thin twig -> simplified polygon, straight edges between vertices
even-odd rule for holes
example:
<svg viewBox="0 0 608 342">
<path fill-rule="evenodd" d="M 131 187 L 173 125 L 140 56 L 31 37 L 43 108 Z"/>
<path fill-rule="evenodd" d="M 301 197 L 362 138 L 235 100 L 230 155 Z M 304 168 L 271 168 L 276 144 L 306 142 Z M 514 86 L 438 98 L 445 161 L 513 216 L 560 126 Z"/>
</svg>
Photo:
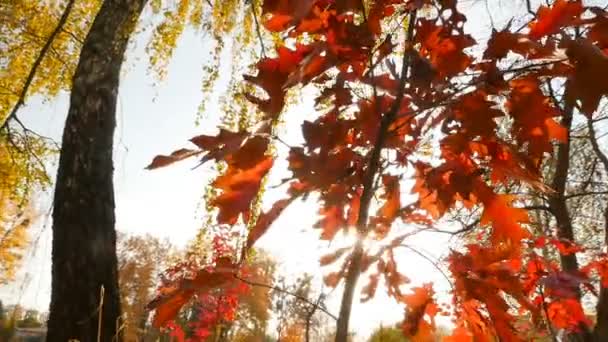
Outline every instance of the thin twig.
<svg viewBox="0 0 608 342">
<path fill-rule="evenodd" d="M 399 246 L 408 249 L 426 260 L 434 266 L 442 275 L 446 280 L 452 289 L 454 289 L 454 286 L 452 282 L 446 273 L 441 269 L 436 261 L 430 258 L 430 257 L 411 246 L 404 244 L 402 244 Z"/>
<path fill-rule="evenodd" d="M 333 314 L 326 309 L 322 306 L 311 301 L 307 298 L 282 288 L 275 286 L 263 283 L 254 282 L 254 281 L 242 278 L 235 274 L 234 277 L 239 280 L 249 285 L 253 286 L 257 286 L 266 288 L 287 294 L 310 305 L 323 312 L 333 319 L 337 321 L 338 317 Z"/>
<path fill-rule="evenodd" d="M 587 196 L 600 195 L 608 195 L 608 191 L 587 191 L 589 192 L 577 193 L 564 196 L 565 199 L 571 199 L 579 197 Z"/>
<path fill-rule="evenodd" d="M 456 235 L 464 233 L 472 230 L 480 223 L 480 219 L 476 219 L 476 220 L 460 229 L 455 231 L 442 230 L 440 229 L 434 228 L 431 230 L 432 232 L 448 234 L 452 235 Z"/>
<path fill-rule="evenodd" d="M 256 11 L 255 5 L 255 0 L 250 0 L 250 2 L 252 9 L 252 13 L 254 20 L 254 24 L 255 22 L 257 36 L 260 43 L 261 49 L 261 54 L 263 58 L 266 58 L 266 55 L 265 48 L 262 35 L 258 18 Z"/>
<path fill-rule="evenodd" d="M 552 214 L 555 214 L 549 206 L 541 205 L 527 205 L 529 206 L 524 206 L 519 208 L 519 209 L 532 210 L 539 210 L 548 212 Z"/>
</svg>

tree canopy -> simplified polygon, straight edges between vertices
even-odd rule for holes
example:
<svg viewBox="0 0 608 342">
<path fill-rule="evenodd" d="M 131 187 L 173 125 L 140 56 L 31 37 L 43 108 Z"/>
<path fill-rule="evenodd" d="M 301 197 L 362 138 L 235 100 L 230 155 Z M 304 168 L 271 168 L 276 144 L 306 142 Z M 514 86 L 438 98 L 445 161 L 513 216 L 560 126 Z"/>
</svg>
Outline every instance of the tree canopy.
<svg viewBox="0 0 608 342">
<path fill-rule="evenodd" d="M 144 310 L 155 310 L 153 324 L 180 339 L 265 338 L 268 307 L 287 318 L 276 329 L 287 340 L 310 339 L 310 323 L 319 311 L 336 321 L 335 341 L 348 341 L 353 300 L 372 300 L 380 289 L 403 307 L 404 318 L 399 327 L 405 340 L 424 341 L 435 339 L 439 315 L 452 317 L 454 328 L 445 341 L 525 341 L 533 337 L 557 339 L 560 334 L 579 341 L 608 341 L 608 153 L 605 146 L 608 84 L 608 11 L 601 1 L 564 0 L 542 1 L 522 0 L 508 8 L 508 21 L 500 27 L 486 27 L 481 35 L 470 30 L 476 21 L 463 0 L 278 0 L 240 1 L 164 0 L 51 1 L 17 0 L 0 5 L 0 214 L 0 284 L 12 278 L 25 245 L 35 192 L 51 183 L 44 164 L 55 151 L 61 151 L 53 216 L 53 296 L 48 336 L 122 338 L 117 278 L 120 264 L 124 278 L 135 277 L 141 288 L 122 289 L 123 309 L 133 317 L 145 317 Z M 218 79 L 228 78 L 219 98 L 221 124 L 215 132 L 191 137 L 189 147 L 154 157 L 147 169 L 156 169 L 194 158 L 199 165 L 213 162 L 217 173 L 204 194 L 207 221 L 184 259 L 164 271 L 154 298 L 143 308 L 153 279 L 151 270 L 165 260 L 137 264 L 164 249 L 138 240 L 119 265 L 116 256 L 112 152 L 119 78 L 129 40 L 150 28 L 148 69 L 160 82 L 165 78 L 169 61 L 187 27 L 209 35 L 210 59 L 204 67 L 199 121 L 204 120 L 210 99 L 218 94 Z M 291 291 L 272 284 L 272 266 L 257 258 L 256 246 L 291 204 L 312 199 L 318 210 L 318 221 L 312 228 L 321 241 L 336 241 L 340 231 L 356 235 L 353 245 L 329 248 L 320 259 L 326 287 L 342 290 L 339 312 L 333 313 L 325 306 L 322 295 L 315 301 L 304 281 Z M 18 110 L 35 94 L 49 100 L 64 91 L 70 91 L 70 106 L 61 146 L 23 125 Z M 443 301 L 432 283 L 411 285 L 412 271 L 400 256 L 404 249 L 418 254 L 447 279 L 451 301 Z M 413 236 L 431 232 L 458 237 L 443 260 L 433 260 L 412 246 Z M 75 324 L 77 316 L 101 304 L 106 311 L 94 314 L 85 327 Z M 310 98 L 315 106 L 298 108 L 300 115 L 287 114 L 299 95 Z M 288 296 L 273 302 L 268 297 L 272 289 Z M 290 134 L 302 134 L 301 142 L 283 139 Z M 103 313 L 104 334 L 94 331 Z M 283 197 L 265 196 L 269 188 Z"/>
<path fill-rule="evenodd" d="M 414 288 L 407 295 L 400 287 L 409 280 L 399 269 L 394 256 L 412 234 L 431 227 L 456 208 L 480 212 L 475 225 L 477 241 L 452 252 L 449 258 L 454 300 L 450 310 L 458 325 L 452 338 L 519 340 L 510 309 L 514 307 L 538 321 L 544 316 L 550 325 L 584 336 L 592 324 L 584 317 L 578 286 L 595 282 L 590 273 L 580 273 L 582 269 L 601 270 L 596 262 L 579 269 L 570 256 L 561 259 L 563 272 L 539 274 L 533 272 L 538 248 L 557 246 L 548 239 L 533 239 L 525 197 L 510 192 L 512 184 L 522 184 L 526 190 L 548 195 L 554 209 L 559 209 L 564 170 L 557 169 L 553 184 L 543 184 L 541 167 L 549 154 L 569 158 L 570 126 L 575 112 L 592 121 L 607 87 L 603 75 L 608 58 L 603 54 L 605 10 L 575 1 L 558 0 L 550 6 L 529 7 L 530 22 L 519 28 L 512 24 L 492 32 L 487 43 L 478 42 L 464 29 L 467 18 L 455 1 L 377 1 L 370 3 L 343 1 L 265 1 L 261 7 L 265 30 L 282 34 L 274 55 L 262 58 L 256 63 L 257 74 L 246 74 L 243 79 L 259 88 L 245 96 L 262 112 L 261 122 L 276 122 L 285 108 L 287 91 L 309 85 L 316 88 L 316 118 L 302 120 L 303 146 L 287 146 L 287 153 L 275 155 L 269 147 L 279 139 L 270 124 L 236 131 L 221 128 L 218 135 L 201 135 L 191 139 L 196 149 L 181 149 L 168 156 L 157 156 L 148 167 L 152 169 L 198 155 L 202 163 L 212 160 L 226 164 L 226 169 L 212 184 L 220 193 L 210 201 L 217 210 L 217 223 L 231 225 L 253 222 L 244 246 L 252 247 L 291 202 L 312 193 L 319 195 L 321 239 L 332 240 L 339 230 L 355 226 L 359 237 L 354 247 L 337 250 L 322 259 L 322 264 L 342 263 L 339 272 L 327 275 L 326 283 L 332 287 L 344 280 L 345 290 L 338 321 L 337 341 L 345 341 L 355 285 L 362 272 L 372 272 L 363 292 L 371 299 L 382 277 L 391 296 L 406 306 L 403 333 L 415 340 L 425 340 L 435 329 L 434 316 L 446 310 L 436 304 L 432 284 Z M 256 217 L 250 207 L 277 158 L 285 158 L 290 176 L 282 181 L 287 195 Z M 551 277 L 576 273 L 578 281 L 570 296 L 560 296 L 544 283 Z M 203 286 L 238 271 L 238 260 L 222 265 L 221 271 L 200 273 L 196 282 Z M 179 287 L 165 295 L 172 310 L 187 298 Z M 557 236 L 572 243 L 572 233 L 558 226 Z M 369 240 L 381 246 L 376 253 L 365 247 Z M 159 304 L 156 313 L 167 318 L 165 305 Z M 409 190 L 416 199 L 406 199 L 401 195 Z M 565 90 L 556 94 L 555 86 Z"/>
</svg>

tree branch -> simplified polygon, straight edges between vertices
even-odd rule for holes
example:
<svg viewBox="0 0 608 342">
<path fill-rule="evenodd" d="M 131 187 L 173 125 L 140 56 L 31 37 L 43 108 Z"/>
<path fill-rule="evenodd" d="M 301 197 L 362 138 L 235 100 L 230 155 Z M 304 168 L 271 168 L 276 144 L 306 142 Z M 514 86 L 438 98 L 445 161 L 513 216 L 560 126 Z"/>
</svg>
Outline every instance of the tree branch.
<svg viewBox="0 0 608 342">
<path fill-rule="evenodd" d="M 430 258 L 430 257 L 411 246 L 404 244 L 402 244 L 399 246 L 407 249 L 413 252 L 426 260 L 434 266 L 442 275 L 446 280 L 451 287 L 454 288 L 452 282 L 446 273 L 441 269 L 436 261 Z"/>
<path fill-rule="evenodd" d="M 24 86 L 15 105 L 0 128 L 0 130 L 5 130 L 11 120 L 15 120 L 23 127 L 24 127 L 17 117 L 17 112 L 24 103 L 27 92 L 31 84 L 42 61 L 50 49 L 55 38 L 62 30 L 68 18 L 74 4 L 75 0 L 69 0 L 63 13 L 56 27 L 47 40 L 33 64 L 24 84 Z"/>
<path fill-rule="evenodd" d="M 254 281 L 242 278 L 235 274 L 233 277 L 244 283 L 253 286 L 257 286 L 266 288 L 287 294 L 301 301 L 302 301 L 323 312 L 333 319 L 338 321 L 338 318 L 321 305 L 312 301 L 305 297 L 279 287 L 263 283 L 259 283 Z"/>
<path fill-rule="evenodd" d="M 548 212 L 552 214 L 554 214 L 553 210 L 548 206 L 544 205 L 530 205 L 526 206 L 520 207 L 520 209 L 531 210 L 539 210 Z"/>
<path fill-rule="evenodd" d="M 589 133 L 589 140 L 595 153 L 603 166 L 606 173 L 608 176 L 608 156 L 601 149 L 599 145 L 597 136 L 594 128 L 592 119 L 587 119 L 587 125 Z"/>
<path fill-rule="evenodd" d="M 600 195 L 607 195 L 608 193 L 608 191 L 587 191 L 589 192 L 578 193 L 567 195 L 566 194 L 565 199 L 571 199 L 579 197 L 587 196 Z"/>
<path fill-rule="evenodd" d="M 338 342 L 347 340 L 350 315 L 354 293 L 357 281 L 360 275 L 364 252 L 363 245 L 363 238 L 368 234 L 368 219 L 370 203 L 374 193 L 374 180 L 377 174 L 382 149 L 387 138 L 388 129 L 395 118 L 405 94 L 405 88 L 410 61 L 410 54 L 407 50 L 413 38 L 415 25 L 417 16 L 416 11 L 412 11 L 409 16 L 408 25 L 405 37 L 404 46 L 406 50 L 403 55 L 400 79 L 395 99 L 389 111 L 382 116 L 376 140 L 370 155 L 363 181 L 363 190 L 360 201 L 360 205 L 356 227 L 359 235 L 352 254 L 345 281 L 345 286 L 342 299 L 336 333 L 336 341 Z"/>
<path fill-rule="evenodd" d="M 262 35 L 258 18 L 256 10 L 256 5 L 255 0 L 250 0 L 250 2 L 252 10 L 252 14 L 253 16 L 256 29 L 256 33 L 261 47 L 261 54 L 263 58 L 266 58 L 266 55 L 265 48 Z"/>
</svg>

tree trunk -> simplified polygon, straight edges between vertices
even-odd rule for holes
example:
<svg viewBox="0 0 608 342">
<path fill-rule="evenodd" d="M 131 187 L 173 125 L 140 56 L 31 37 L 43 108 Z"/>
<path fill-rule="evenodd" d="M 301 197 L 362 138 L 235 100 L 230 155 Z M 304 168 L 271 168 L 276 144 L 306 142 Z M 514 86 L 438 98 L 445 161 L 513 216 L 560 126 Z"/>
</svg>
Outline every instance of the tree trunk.
<svg viewBox="0 0 608 342">
<path fill-rule="evenodd" d="M 552 187 L 555 192 L 549 199 L 549 205 L 556 220 L 557 230 L 557 234 L 560 239 L 564 239 L 568 241 L 575 242 L 572 218 L 569 212 L 566 200 L 566 188 L 568 173 L 570 169 L 570 131 L 572 126 L 573 114 L 573 106 L 567 105 L 562 111 L 562 118 L 561 123 L 568 133 L 567 141 L 558 144 L 556 165 L 552 185 Z M 579 268 L 576 254 L 572 254 L 564 255 L 560 254 L 560 260 L 563 271 L 575 275 L 579 272 Z M 569 341 L 591 341 L 592 338 L 591 333 L 586 326 L 581 326 L 581 331 L 577 333 L 572 333 L 568 338 Z M 575 292 L 576 299 L 580 302 L 581 298 L 580 288 L 576 287 Z"/>
<path fill-rule="evenodd" d="M 52 289 L 47 340 L 62 342 L 74 339 L 84 342 L 120 340 L 120 302 L 118 289 L 113 181 L 113 138 L 116 121 L 115 114 L 121 66 L 129 37 L 147 0 L 105 0 L 102 5 L 83 44 L 78 65 L 74 75 L 69 110 L 64 130 L 54 198 L 52 264 Z"/>
<path fill-rule="evenodd" d="M 594 341 L 599 342 L 604 341 L 608 341 L 608 288 L 602 286 L 602 282 L 600 282 L 600 291 L 598 301 L 596 305 L 596 322 L 593 333 L 594 337 Z M 608 204 L 604 210 L 604 226 L 605 242 L 608 247 Z"/>
<path fill-rule="evenodd" d="M 337 328 L 335 342 L 346 342 L 348 339 L 349 324 L 354 296 L 356 286 L 361 273 L 361 269 L 364 253 L 363 246 L 361 240 L 364 237 L 360 237 L 356 244 L 352 253 L 350 262 L 345 280 L 345 286 L 341 302 L 341 305 L 337 323 Z"/>
<path fill-rule="evenodd" d="M 608 341 L 608 288 L 603 287 L 600 281 L 600 291 L 598 301 L 596 307 L 596 324 L 594 330 L 594 341 Z M 594 129 L 592 118 L 588 118 L 587 123 L 589 138 L 591 144 L 594 152 L 598 158 L 604 170 L 605 175 L 608 177 L 608 155 L 602 150 Z M 604 229 L 604 243 L 608 248 L 608 203 L 606 203 L 603 211 Z"/>
<path fill-rule="evenodd" d="M 363 181 L 363 190 L 360 201 L 360 206 L 356 225 L 358 230 L 358 234 L 357 241 L 350 256 L 350 260 L 345 280 L 345 286 L 341 302 L 340 310 L 337 323 L 335 342 L 347 342 L 349 334 L 349 323 L 354 295 L 355 288 L 362 271 L 363 259 L 365 255 L 365 251 L 363 245 L 363 240 L 368 236 L 368 220 L 370 204 L 375 191 L 374 186 L 374 181 L 377 175 L 380 164 L 380 155 L 386 141 L 389 127 L 393 122 L 400 108 L 405 91 L 405 87 L 410 69 L 410 53 L 404 53 L 403 55 L 401 71 L 397 94 L 389 111 L 383 114 L 378 131 L 377 138 L 373 146 Z M 410 12 L 406 29 L 404 46 L 408 44 L 413 40 L 417 17 L 417 13 L 415 10 Z M 373 76 L 373 69 L 371 73 Z"/>
</svg>

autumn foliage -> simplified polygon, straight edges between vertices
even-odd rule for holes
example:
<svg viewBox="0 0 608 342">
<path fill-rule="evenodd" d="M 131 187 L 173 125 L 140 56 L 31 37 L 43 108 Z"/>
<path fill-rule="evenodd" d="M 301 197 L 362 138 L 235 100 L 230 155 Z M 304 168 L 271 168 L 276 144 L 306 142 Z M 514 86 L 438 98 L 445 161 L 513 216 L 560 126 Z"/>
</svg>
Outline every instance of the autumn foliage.
<svg viewBox="0 0 608 342">
<path fill-rule="evenodd" d="M 522 314 L 534 322 L 546 320 L 556 328 L 574 332 L 589 328 L 591 322 L 584 316 L 577 288 L 591 283 L 592 275 L 608 276 L 605 256 L 599 256 L 576 274 L 565 273 L 556 262 L 542 257 L 538 248 L 557 248 L 560 253 L 576 253 L 576 245 L 550 238 L 536 239 L 527 227 L 530 220 L 522 198 L 505 192 L 506 185 L 517 183 L 547 194 L 553 191 L 541 178 L 542 161 L 554 152 L 554 144 L 568 141 L 570 132 L 559 123 L 564 111 L 578 110 L 590 117 L 608 90 L 608 30 L 606 10 L 585 7 L 581 1 L 556 0 L 551 7 L 541 6 L 528 26 L 495 29 L 486 44 L 479 43 L 463 29 L 467 19 L 454 0 L 376 0 L 365 9 L 360 1 L 309 0 L 305 1 L 265 0 L 261 9 L 264 29 L 284 37 L 272 56 L 258 60 L 255 74 L 243 78 L 258 89 L 246 96 L 264 115 L 254 130 L 233 132 L 222 128 L 215 136 L 201 135 L 190 140 L 197 148 L 179 150 L 171 155 L 156 157 L 148 168 L 153 169 L 193 156 L 225 163 L 226 169 L 211 185 L 220 192 L 211 203 L 217 210 L 217 223 L 231 225 L 243 223 L 251 225 L 243 256 L 270 227 L 275 219 L 297 198 L 318 193 L 320 239 L 331 240 L 341 230 L 356 226 L 361 240 L 375 240 L 384 247 L 375 255 L 350 253 L 349 248 L 332 252 L 322 259 L 322 264 L 341 263 L 341 271 L 325 278 L 331 287 L 343 280 L 359 256 L 360 272 L 370 273 L 370 282 L 364 288 L 368 298 L 374 295 L 380 276 L 386 281 L 388 293 L 407 308 L 402 332 L 416 341 L 427 341 L 435 326 L 434 317 L 441 312 L 453 315 L 456 328 L 449 341 L 523 340 L 513 322 Z M 403 293 L 401 286 L 409 281 L 398 269 L 407 271 L 407 265 L 397 265 L 393 251 L 417 228 L 429 227 L 456 208 L 480 209 L 482 213 L 477 227 L 477 242 L 455 251 L 448 257 L 453 283 L 453 302 L 449 310 L 438 308 L 431 284 Z M 284 181 L 285 197 L 255 218 L 251 207 L 277 157 L 269 149 L 276 139 L 273 127 L 286 107 L 286 94 L 308 84 L 317 89 L 315 116 L 287 117 L 283 120 L 302 120 L 303 145 L 290 147 L 286 157 L 291 177 Z M 213 267 L 199 270 L 194 277 L 162 288 L 163 300 L 155 303 L 158 325 L 170 320 L 191 295 L 225 285 L 240 266 L 234 258 L 218 260 Z M 566 107 L 561 107 L 546 89 L 547 82 L 565 82 Z M 504 63 L 514 59 L 525 60 L 524 64 Z M 404 185 L 405 179 L 414 182 L 411 190 Z M 378 203 L 369 206 L 375 194 Z M 573 29 L 581 33 L 571 38 Z"/>
</svg>

